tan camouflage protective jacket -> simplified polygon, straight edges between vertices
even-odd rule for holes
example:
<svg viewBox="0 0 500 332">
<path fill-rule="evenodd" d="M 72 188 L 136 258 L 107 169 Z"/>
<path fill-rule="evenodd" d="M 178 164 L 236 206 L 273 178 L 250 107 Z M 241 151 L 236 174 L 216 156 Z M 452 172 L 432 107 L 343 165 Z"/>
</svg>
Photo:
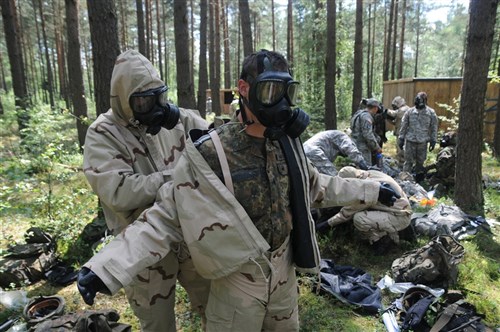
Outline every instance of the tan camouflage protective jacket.
<svg viewBox="0 0 500 332">
<path fill-rule="evenodd" d="M 207 129 L 207 122 L 201 118 L 196 110 L 180 109 L 180 121 L 172 130 L 162 128 L 157 135 L 146 134 L 146 127 L 135 123 L 128 100 L 132 93 L 165 85 L 151 63 L 137 51 L 126 51 L 118 57 L 113 71 L 111 83 L 111 109 L 97 118 L 88 129 L 85 142 L 83 167 L 85 175 L 91 186 L 100 199 L 108 226 L 116 235 L 136 219 L 141 212 L 153 204 L 158 190 L 165 182 L 170 180 L 172 170 L 185 146 L 187 131 L 194 128 Z"/>
<path fill-rule="evenodd" d="M 177 251 L 180 256 L 186 255 L 186 251 L 181 244 L 184 239 L 198 272 L 206 279 L 217 279 L 237 271 L 242 265 L 263 255 L 269 250 L 269 245 L 259 232 L 241 205 L 212 170 L 189 138 L 186 143 L 186 148 L 174 170 L 173 181 L 165 183 L 159 190 L 157 200 L 153 207 L 145 211 L 140 218 L 128 227 L 89 261 L 85 265 L 97 274 L 112 293 L 129 284 L 137 273 L 160 260 L 171 250 Z M 305 157 L 301 148 L 297 157 L 303 180 L 307 208 L 311 208 L 311 201 L 315 207 L 347 205 L 362 201 L 374 205 L 378 198 L 379 184 L 375 182 L 327 176 L 319 173 Z M 319 252 L 315 236 L 313 220 L 309 212 L 308 222 L 313 238 L 315 263 L 316 267 L 304 272 L 317 272 L 319 268 Z M 301 142 L 291 140 L 294 145 Z"/>
</svg>

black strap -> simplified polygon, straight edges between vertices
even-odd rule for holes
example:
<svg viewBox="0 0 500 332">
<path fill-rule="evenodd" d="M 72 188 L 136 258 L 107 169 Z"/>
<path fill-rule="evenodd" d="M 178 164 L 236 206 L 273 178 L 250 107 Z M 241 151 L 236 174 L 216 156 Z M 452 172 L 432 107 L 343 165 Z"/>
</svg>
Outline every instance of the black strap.
<svg viewBox="0 0 500 332">
<path fill-rule="evenodd" d="M 303 181 L 303 175 L 300 171 L 299 165 L 296 159 L 294 151 L 288 136 L 283 136 L 278 140 L 281 146 L 288 166 L 290 183 L 290 203 L 292 215 L 293 230 L 291 236 L 294 262 L 297 267 L 304 268 L 314 268 L 316 265 L 311 230 L 309 226 L 308 210 L 306 209 L 304 188 Z"/>
</svg>

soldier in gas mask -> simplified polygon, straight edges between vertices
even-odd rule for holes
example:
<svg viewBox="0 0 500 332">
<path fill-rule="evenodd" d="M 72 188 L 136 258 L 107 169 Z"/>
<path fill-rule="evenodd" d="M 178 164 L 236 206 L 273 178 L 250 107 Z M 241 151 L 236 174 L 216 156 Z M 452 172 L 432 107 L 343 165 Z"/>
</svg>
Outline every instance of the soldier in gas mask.
<svg viewBox="0 0 500 332">
<path fill-rule="evenodd" d="M 158 190 L 165 182 L 170 181 L 174 165 L 178 162 L 185 145 L 188 130 L 195 128 L 207 129 L 207 122 L 199 116 L 197 111 L 179 108 L 167 101 L 167 88 L 150 61 L 136 51 L 130 50 L 120 54 L 117 58 L 111 78 L 111 108 L 96 119 L 87 132 L 84 151 L 84 172 L 91 186 L 100 200 L 108 228 L 117 236 L 145 210 L 153 205 Z M 202 315 L 208 296 L 209 282 L 198 276 L 189 258 L 180 262 L 176 254 L 172 252 L 139 273 L 125 290 L 130 304 L 141 325 L 142 331 L 175 331 L 175 289 L 177 276 L 188 292 L 192 304 Z"/>
<path fill-rule="evenodd" d="M 212 280 L 207 310 L 207 331 L 265 330 L 298 331 L 298 299 L 296 270 L 318 273 L 320 260 L 310 208 L 312 203 L 317 207 L 345 205 L 362 201 L 372 205 L 379 201 L 391 205 L 398 195 L 390 186 L 367 180 L 343 179 L 320 174 L 306 158 L 299 137 L 308 125 L 309 117 L 304 111 L 296 107 L 298 82 L 293 79 L 283 56 L 275 52 L 262 50 L 245 57 L 238 83 L 240 106 L 236 120 L 222 125 L 198 138 L 191 132 L 183 156 L 174 169 L 173 181 L 161 186 L 155 205 L 143 213 L 136 221 L 89 261 L 82 270 L 78 280 L 79 290 L 86 299 L 94 298 L 96 291 L 107 291 L 112 293 L 125 286 L 136 273 L 176 249 L 184 240 L 198 272 L 206 278 Z"/>
<path fill-rule="evenodd" d="M 427 94 L 424 92 L 419 92 L 415 98 L 415 106 L 408 110 L 403 117 L 400 131 L 398 139 L 398 144 L 401 149 L 404 149 L 405 155 L 405 161 L 403 167 L 403 171 L 408 172 L 412 172 L 412 168 L 415 167 L 414 171 L 417 182 L 423 180 L 424 176 L 424 165 L 427 155 L 427 151 L 432 151 L 436 145 L 437 137 L 438 120 L 435 111 L 431 108 L 427 106 Z"/>
<path fill-rule="evenodd" d="M 440 146 L 441 148 L 437 154 L 435 163 L 429 165 L 425 167 L 427 174 L 428 181 L 436 191 L 436 196 L 439 197 L 447 193 L 450 189 L 454 187 L 455 181 L 455 173 L 456 151 L 457 136 L 456 132 L 453 131 L 444 133 L 440 141 Z"/>
</svg>

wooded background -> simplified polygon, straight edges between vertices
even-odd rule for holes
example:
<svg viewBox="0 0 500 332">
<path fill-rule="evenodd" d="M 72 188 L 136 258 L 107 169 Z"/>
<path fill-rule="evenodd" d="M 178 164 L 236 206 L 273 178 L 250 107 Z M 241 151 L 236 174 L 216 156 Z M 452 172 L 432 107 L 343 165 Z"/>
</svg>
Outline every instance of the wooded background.
<svg viewBox="0 0 500 332">
<path fill-rule="evenodd" d="M 15 98 L 15 110 L 21 138 L 29 120 L 29 107 L 39 103 L 49 104 L 53 110 L 66 110 L 75 117 L 79 145 L 83 146 L 87 126 L 96 116 L 109 108 L 109 84 L 115 58 L 120 52 L 130 48 L 137 49 L 151 60 L 170 89 L 169 97 L 181 107 L 198 109 L 201 115 L 205 116 L 206 89 L 211 89 L 213 110 L 220 115 L 219 89 L 235 88 L 244 55 L 263 48 L 277 51 L 287 56 L 295 79 L 301 82 L 300 106 L 311 116 L 312 122 L 308 132 L 337 128 L 339 121 L 347 120 L 358 107 L 361 97 L 382 98 L 383 81 L 414 77 L 463 77 L 470 15 L 463 1 L 399 0 L 241 0 L 237 1 L 221 0 L 1 0 L 3 35 L 0 40 L 0 98 Z M 493 35 L 486 59 L 490 75 L 500 75 L 500 29 L 494 20 L 483 19 L 493 26 L 482 28 Z M 494 17 L 498 15 L 498 0 L 478 0 L 470 3 L 489 5 Z M 500 130 L 496 130 L 493 151 L 500 151 Z M 443 14 L 437 21 L 434 14 L 439 9 Z"/>
</svg>

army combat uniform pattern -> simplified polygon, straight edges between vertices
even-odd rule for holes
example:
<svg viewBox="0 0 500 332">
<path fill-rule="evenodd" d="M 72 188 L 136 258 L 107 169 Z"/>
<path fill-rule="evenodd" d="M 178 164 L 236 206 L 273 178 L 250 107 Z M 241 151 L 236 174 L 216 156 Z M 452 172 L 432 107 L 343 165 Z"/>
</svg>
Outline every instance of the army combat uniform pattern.
<svg viewBox="0 0 500 332">
<path fill-rule="evenodd" d="M 374 205 L 364 204 L 357 204 L 342 207 L 341 211 L 327 221 L 329 225 L 334 226 L 352 220 L 355 227 L 360 233 L 361 238 L 365 239 L 372 243 L 377 241 L 387 234 L 394 242 L 399 243 L 399 237 L 398 232 L 404 229 L 410 225 L 412 212 L 409 201 L 405 193 L 393 178 L 379 171 L 373 170 L 363 171 L 349 166 L 342 168 L 339 172 L 339 176 L 343 178 L 349 178 L 366 179 L 388 183 L 401 197 L 394 202 L 393 206 L 387 206 L 379 202 Z"/>
<path fill-rule="evenodd" d="M 187 245 L 197 271 L 204 277 L 212 280 L 207 312 L 207 331 L 266 330 L 298 331 L 297 286 L 292 260 L 290 234 L 292 223 L 289 196 L 290 183 L 287 164 L 284 159 L 282 150 L 276 142 L 253 138 L 247 135 L 241 123 L 229 123 L 216 129 L 226 155 L 234 186 L 234 196 L 220 179 L 220 170 L 211 139 L 199 140 L 200 150 L 188 139 L 185 151 L 174 170 L 173 180 L 160 188 L 157 201 L 153 207 L 145 211 L 138 220 L 131 225 L 85 265 L 97 274 L 112 293 L 130 282 L 140 270 L 160 260 L 184 240 Z M 316 207 L 336 206 L 364 202 L 371 204 L 377 202 L 379 187 L 377 182 L 338 178 L 320 174 L 308 161 L 303 152 L 300 140 L 287 138 L 294 148 L 293 152 L 297 161 L 303 186 L 306 212 L 310 210 L 312 201 Z M 319 251 L 315 236 L 313 218 L 309 212 L 306 220 L 301 220 L 310 231 L 312 247 L 308 248 L 314 258 L 311 267 L 297 270 L 316 274 L 319 270 Z"/>
<path fill-rule="evenodd" d="M 338 155 L 347 157 L 357 164 L 365 162 L 363 156 L 349 136 L 341 131 L 337 130 L 328 130 L 317 133 L 309 139 L 303 144 L 305 153 L 306 155 L 320 173 L 333 176 L 337 175 L 337 171 L 334 165 L 334 162 Z"/>
<path fill-rule="evenodd" d="M 374 119 L 372 115 L 365 109 L 361 109 L 356 112 L 351 119 L 351 123 L 350 126 L 352 131 L 351 136 L 356 145 L 358 149 L 369 166 L 372 165 L 372 152 L 381 148 L 378 143 L 378 139 L 373 130 L 373 123 Z"/>
<path fill-rule="evenodd" d="M 400 131 L 403 117 L 406 112 L 410 108 L 405 104 L 400 104 L 405 100 L 401 98 L 397 99 L 395 97 L 393 104 L 395 103 L 398 108 L 397 110 L 388 110 L 388 115 L 393 118 L 394 129 L 393 134 L 398 139 Z M 404 150 L 400 148 L 398 144 L 396 144 L 397 154 L 396 158 L 400 165 L 403 165 L 404 161 Z"/>
<path fill-rule="evenodd" d="M 415 164 L 415 172 L 420 174 L 424 170 L 423 165 L 427 157 L 427 143 L 432 141 L 437 142 L 437 135 L 438 121 L 435 111 L 426 105 L 426 108 L 420 110 L 415 107 L 410 108 L 403 117 L 402 123 L 399 135 L 399 139 L 405 140 L 404 150 L 405 154 L 405 161 L 403 167 L 403 171 L 410 172 Z"/>
<path fill-rule="evenodd" d="M 130 95 L 137 91 L 143 91 L 164 85 L 151 63 L 136 51 L 127 51 L 118 58 L 113 72 L 111 84 L 111 109 L 97 118 L 87 131 L 84 153 L 84 173 L 94 191 L 100 199 L 108 227 L 116 236 L 147 208 L 153 205 L 158 189 L 167 181 L 171 180 L 172 171 L 185 147 L 186 141 L 186 130 L 194 128 L 207 128 L 206 122 L 194 110 L 180 109 L 180 121 L 172 130 L 161 129 L 157 135 L 146 134 L 146 126 L 132 124 L 130 120 L 133 116 L 128 100 Z M 140 320 L 142 329 L 146 331 L 175 331 L 175 288 L 179 267 L 178 259 L 173 252 L 138 274 L 136 280 L 125 289 L 133 311 Z M 202 313 L 207 300 L 209 283 L 196 274 L 190 260 L 185 260 L 178 278 L 188 291 L 193 305 Z M 182 281 L 189 280 L 189 285 Z"/>
<path fill-rule="evenodd" d="M 430 185 L 435 185 L 440 183 L 446 186 L 453 186 L 455 182 L 455 172 L 456 150 L 456 146 L 448 146 L 441 149 L 438 153 L 436 157 L 436 162 L 426 167 L 427 170 L 435 169 L 436 171 L 429 179 Z"/>
</svg>

